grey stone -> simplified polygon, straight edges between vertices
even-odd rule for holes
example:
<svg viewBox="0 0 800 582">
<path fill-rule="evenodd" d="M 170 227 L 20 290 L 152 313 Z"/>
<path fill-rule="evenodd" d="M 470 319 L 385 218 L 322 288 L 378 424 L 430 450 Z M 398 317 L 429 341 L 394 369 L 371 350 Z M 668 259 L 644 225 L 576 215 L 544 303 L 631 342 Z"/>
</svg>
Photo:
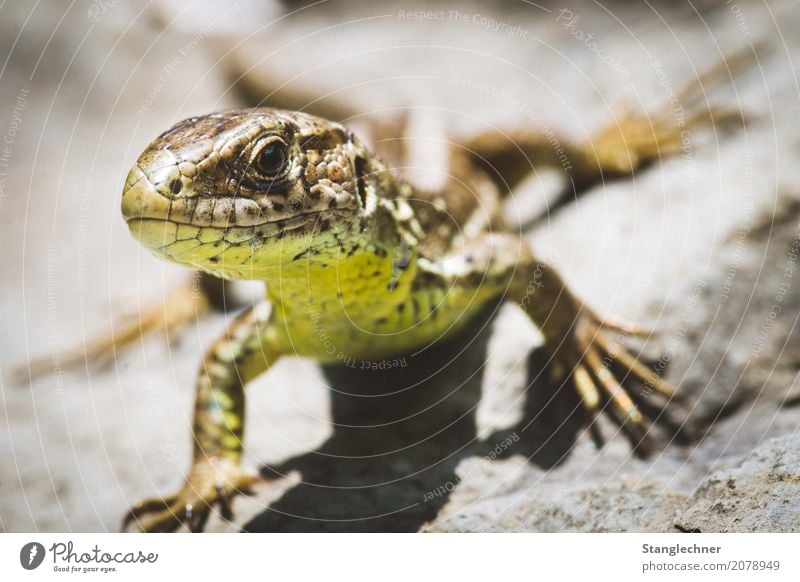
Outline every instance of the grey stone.
<svg viewBox="0 0 800 582">
<path fill-rule="evenodd" d="M 570 4 L 584 28 L 631 73 L 622 78 L 549 13 L 529 5 L 459 3 L 459 10 L 489 13 L 527 30 L 527 38 L 512 37 L 472 24 L 413 23 L 394 17 L 329 29 L 330 5 L 262 32 L 253 39 L 256 63 L 275 48 L 284 49 L 263 63 L 287 77 L 310 78 L 321 93 L 338 91 L 364 108 L 420 106 L 442 114 L 440 123 L 418 124 L 419 137 L 437 137 L 442 126 L 460 136 L 490 124 L 509 126 L 526 121 L 518 106 L 527 103 L 546 127 L 581 140 L 610 120 L 624 102 L 657 108 L 666 98 L 653 64 L 659 60 L 667 82 L 676 89 L 726 52 L 762 38 L 768 45 L 755 68 L 713 96 L 714 103 L 740 107 L 751 117 L 745 130 L 692 132 L 689 153 L 665 159 L 628 180 L 609 182 L 550 216 L 529 233 L 532 241 L 595 308 L 652 326 L 660 332 L 641 348 L 653 359 L 668 362 L 667 375 L 693 403 L 681 414 L 698 440 L 680 445 L 658 428 L 663 447 L 649 460 L 636 459 L 612 423 L 601 421 L 608 444 L 598 451 L 574 414 L 575 394 L 555 393 L 536 377 L 542 368 L 538 331 L 512 306 L 488 312 L 465 336 L 409 358 L 408 367 L 390 372 L 328 368 L 300 359 L 282 361 L 249 389 L 246 460 L 272 478 L 250 498 L 237 499 L 235 525 L 212 518 L 212 531 L 798 531 L 800 352 L 798 273 L 791 255 L 800 232 L 800 150 L 796 127 L 800 112 L 791 64 L 800 60 L 799 15 L 794 2 L 740 1 L 741 20 L 722 2 L 702 2 L 702 24 L 695 13 L 669 3 L 655 3 L 668 28 L 644 4 L 608 3 L 610 14 L 591 2 Z M 177 267 L 157 262 L 131 240 L 119 215 L 119 195 L 128 167 L 147 143 L 179 118 L 237 104 L 217 58 L 221 53 L 259 18 L 259 7 L 249 5 L 247 15 L 220 15 L 218 36 L 191 39 L 215 14 L 160 35 L 149 19 L 130 24 L 138 7 L 118 2 L 97 23 L 81 9 L 69 11 L 52 1 L 28 22 L 25 2 L 2 9 L 0 53 L 8 54 L 19 31 L 0 91 L 1 110 L 9 117 L 20 90 L 29 90 L 0 203 L 2 374 L 0 449 L 0 529 L 7 531 L 114 531 L 131 501 L 177 488 L 189 464 L 193 376 L 203 348 L 223 329 L 226 317 L 214 314 L 171 343 L 154 336 L 114 361 L 40 379 L 29 388 L 9 384 L 10 365 L 35 355 L 59 353 L 162 298 L 188 275 Z M 528 182 L 507 210 L 511 219 L 523 221 L 547 206 L 560 177 L 545 171 Z M 359 5 L 351 10 L 395 15 L 406 4 Z M 448 49 L 408 48 L 434 39 Z M 484 88 L 466 89 L 457 79 L 479 80 Z M 10 119 L 0 119 L 0 140 Z"/>
</svg>

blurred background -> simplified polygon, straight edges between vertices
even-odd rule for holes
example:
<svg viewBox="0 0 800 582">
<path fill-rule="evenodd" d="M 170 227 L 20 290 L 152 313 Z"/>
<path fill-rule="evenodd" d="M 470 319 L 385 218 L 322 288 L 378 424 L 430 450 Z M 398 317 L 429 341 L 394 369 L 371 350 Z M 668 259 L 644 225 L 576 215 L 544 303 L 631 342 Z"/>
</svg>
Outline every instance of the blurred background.
<svg viewBox="0 0 800 582">
<path fill-rule="evenodd" d="M 45 374 L 29 385 L 11 379 L 14 366 L 41 355 L 56 362 L 71 348 L 161 300 L 190 274 L 151 257 L 130 238 L 119 211 L 121 188 L 130 167 L 149 141 L 182 118 L 234 106 L 284 103 L 287 95 L 306 100 L 306 109 L 331 111 L 357 128 L 401 114 L 408 122 L 403 137 L 416 151 L 405 173 L 423 184 L 442 171 L 441 139 L 457 140 L 493 125 L 510 128 L 531 123 L 564 138 L 586 139 L 626 110 L 681 112 L 676 93 L 728 54 L 747 49 L 752 65 L 708 90 L 708 103 L 745 112 L 746 128 L 692 130 L 682 151 L 625 180 L 606 183 L 557 211 L 547 212 L 565 177 L 543 170 L 528 181 L 507 209 L 510 219 L 535 224 L 526 234 L 593 306 L 660 330 L 644 349 L 691 398 L 687 421 L 699 437 L 689 444 L 669 443 L 649 461 L 632 458 L 629 445 L 610 423 L 603 427 L 610 443 L 598 451 L 575 419 L 561 420 L 571 407 L 536 383 L 538 333 L 512 306 L 478 324 L 468 338 L 412 359 L 403 370 L 353 373 L 300 359 L 282 361 L 248 390 L 247 460 L 271 479 L 251 497 L 237 499 L 235 524 L 214 518 L 212 531 L 789 531 L 800 524 L 800 359 L 798 254 L 800 250 L 800 89 L 794 65 L 800 57 L 800 12 L 793 1 L 607 2 L 257 2 L 158 2 L 101 0 L 66 3 L 49 0 L 0 6 L 0 331 L 0 528 L 4 531 L 115 531 L 133 500 L 176 489 L 189 466 L 194 374 L 203 348 L 223 330 L 227 315 L 214 313 L 175 338 L 148 337 L 113 360 Z"/>
</svg>

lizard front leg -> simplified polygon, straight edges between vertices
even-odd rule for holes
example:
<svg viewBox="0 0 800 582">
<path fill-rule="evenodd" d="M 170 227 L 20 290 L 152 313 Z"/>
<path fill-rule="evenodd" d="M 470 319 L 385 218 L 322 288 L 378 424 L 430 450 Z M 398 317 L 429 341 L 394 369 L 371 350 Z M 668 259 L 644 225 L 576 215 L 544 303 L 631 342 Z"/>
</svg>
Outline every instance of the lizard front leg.
<svg viewBox="0 0 800 582">
<path fill-rule="evenodd" d="M 123 530 L 134 520 L 138 523 L 140 531 L 151 532 L 173 531 L 185 522 L 192 531 L 202 530 L 213 506 L 219 504 L 224 517 L 231 517 L 230 501 L 236 494 L 247 491 L 259 477 L 240 467 L 243 447 L 245 400 L 244 388 L 248 382 L 263 372 L 279 358 L 282 352 L 273 345 L 268 332 L 270 308 L 266 301 L 242 313 L 205 354 L 198 377 L 193 430 L 194 442 L 193 462 L 188 476 L 179 491 L 166 497 L 143 500 L 133 506 L 123 522 Z M 144 522 L 139 518 L 152 514 Z"/>
<path fill-rule="evenodd" d="M 662 404 L 649 407 L 658 410 L 657 419 L 667 424 L 673 424 L 665 405 L 678 396 L 676 390 L 641 362 L 623 346 L 610 337 L 609 332 L 625 335 L 642 335 L 642 330 L 634 325 L 616 322 L 602 317 L 576 297 L 553 267 L 531 255 L 515 274 L 508 297 L 517 301 L 542 332 L 545 339 L 544 347 L 550 359 L 551 379 L 560 384 L 572 385 L 578 392 L 591 422 L 599 410 L 606 410 L 628 435 L 637 454 L 645 457 L 651 450 L 650 425 L 635 401 L 643 400 L 653 394 L 662 399 Z"/>
<path fill-rule="evenodd" d="M 643 330 L 637 326 L 601 317 L 574 294 L 554 268 L 536 257 L 525 240 L 511 234 L 490 234 L 478 238 L 447 258 L 444 264 L 449 272 L 458 273 L 453 284 L 467 286 L 477 279 L 505 294 L 506 299 L 519 305 L 543 333 L 551 380 L 561 386 L 570 386 L 578 392 L 583 406 L 591 421 L 599 411 L 606 411 L 628 435 L 637 454 L 646 455 L 651 447 L 649 422 L 636 402 L 647 399 L 648 411 L 657 410 L 656 419 L 674 428 L 678 425 L 670 417 L 666 406 L 678 396 L 675 389 L 641 362 L 623 346 L 616 344 L 608 332 L 624 335 L 643 335 Z M 649 399 L 654 395 L 657 401 Z"/>
</svg>

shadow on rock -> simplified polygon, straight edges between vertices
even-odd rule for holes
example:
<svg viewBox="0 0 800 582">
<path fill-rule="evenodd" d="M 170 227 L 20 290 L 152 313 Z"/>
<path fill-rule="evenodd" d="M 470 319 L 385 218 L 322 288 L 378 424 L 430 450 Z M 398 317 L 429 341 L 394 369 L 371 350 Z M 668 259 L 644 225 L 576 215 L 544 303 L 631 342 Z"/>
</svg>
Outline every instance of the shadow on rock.
<svg viewBox="0 0 800 582">
<path fill-rule="evenodd" d="M 323 368 L 331 388 L 331 402 L 334 433 L 319 449 L 290 459 L 278 466 L 261 469 L 267 477 L 298 469 L 302 476 L 301 482 L 244 526 L 244 531 L 412 532 L 437 516 L 458 481 L 455 468 L 463 458 L 487 454 L 493 443 L 504 438 L 499 432 L 483 443 L 477 442 L 475 412 L 479 402 L 491 320 L 497 305 L 491 306 L 458 337 L 415 354 L 384 362 L 386 369 L 362 369 L 362 362 Z M 532 450 L 531 459 L 545 468 L 554 465 L 570 451 L 578 429 L 572 421 L 563 423 L 564 411 L 574 405 L 562 398 L 569 390 L 556 394 L 537 382 L 530 389 L 525 413 L 531 422 L 515 429 L 522 438 L 517 445 Z"/>
<path fill-rule="evenodd" d="M 482 453 L 493 457 L 493 443 L 514 442 L 496 457 L 502 458 L 515 454 L 524 455 L 533 465 L 546 470 L 556 467 L 566 460 L 575 444 L 585 422 L 577 392 L 569 387 L 561 387 L 548 381 L 550 375 L 546 366 L 547 356 L 543 349 L 537 349 L 532 352 L 528 361 L 528 386 L 526 391 L 522 417 L 513 427 L 492 433 L 484 442 Z"/>
</svg>

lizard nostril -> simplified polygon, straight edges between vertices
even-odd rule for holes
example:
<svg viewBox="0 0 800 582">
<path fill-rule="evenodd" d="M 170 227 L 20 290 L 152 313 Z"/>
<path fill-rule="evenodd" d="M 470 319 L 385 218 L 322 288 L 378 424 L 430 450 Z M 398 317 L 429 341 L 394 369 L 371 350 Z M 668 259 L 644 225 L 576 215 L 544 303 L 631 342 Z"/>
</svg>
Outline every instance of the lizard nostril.
<svg viewBox="0 0 800 582">
<path fill-rule="evenodd" d="M 171 182 L 170 189 L 172 193 L 172 194 L 176 195 L 180 193 L 183 185 L 181 180 L 178 177 Z"/>
</svg>

